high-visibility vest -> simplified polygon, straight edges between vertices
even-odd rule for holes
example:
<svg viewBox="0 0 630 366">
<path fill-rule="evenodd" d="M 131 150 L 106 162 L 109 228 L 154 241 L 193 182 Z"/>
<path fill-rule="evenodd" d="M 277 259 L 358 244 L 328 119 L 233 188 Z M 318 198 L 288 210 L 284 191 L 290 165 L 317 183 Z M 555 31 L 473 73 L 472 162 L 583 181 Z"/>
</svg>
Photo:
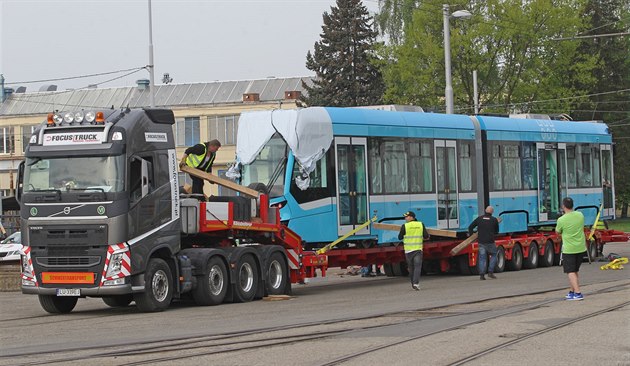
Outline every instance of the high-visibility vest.
<svg viewBox="0 0 630 366">
<path fill-rule="evenodd" d="M 404 249 L 406 253 L 423 249 L 423 224 L 418 221 L 411 221 L 406 223 L 405 224 L 405 235 L 403 238 Z"/>
<path fill-rule="evenodd" d="M 186 165 L 191 167 L 196 168 L 200 167 L 205 161 L 208 153 L 208 149 L 206 144 L 202 144 L 204 147 L 204 153 L 199 155 L 193 154 L 188 155 L 186 159 Z M 205 165 L 205 171 L 208 172 L 211 168 L 216 155 L 215 153 L 210 153 L 209 160 Z"/>
</svg>

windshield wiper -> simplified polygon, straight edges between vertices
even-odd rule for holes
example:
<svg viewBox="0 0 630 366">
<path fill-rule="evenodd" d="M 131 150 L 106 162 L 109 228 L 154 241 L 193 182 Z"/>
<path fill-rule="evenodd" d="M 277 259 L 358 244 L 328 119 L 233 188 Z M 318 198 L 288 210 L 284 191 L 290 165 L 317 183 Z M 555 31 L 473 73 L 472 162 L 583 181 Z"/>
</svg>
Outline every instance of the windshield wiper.
<svg viewBox="0 0 630 366">
<path fill-rule="evenodd" d="M 54 198 L 58 201 L 62 200 L 61 199 L 61 193 L 62 193 L 60 189 L 56 189 L 52 188 L 53 189 L 34 189 L 27 192 L 25 193 L 43 193 L 50 192 L 55 193 L 55 197 Z M 52 197 L 48 195 L 44 195 L 40 197 L 35 198 L 40 201 L 43 200 L 50 201 Z"/>
<path fill-rule="evenodd" d="M 65 190 L 70 191 L 100 191 L 103 193 L 107 192 L 102 188 L 100 187 L 83 187 L 81 188 L 68 188 Z"/>
</svg>

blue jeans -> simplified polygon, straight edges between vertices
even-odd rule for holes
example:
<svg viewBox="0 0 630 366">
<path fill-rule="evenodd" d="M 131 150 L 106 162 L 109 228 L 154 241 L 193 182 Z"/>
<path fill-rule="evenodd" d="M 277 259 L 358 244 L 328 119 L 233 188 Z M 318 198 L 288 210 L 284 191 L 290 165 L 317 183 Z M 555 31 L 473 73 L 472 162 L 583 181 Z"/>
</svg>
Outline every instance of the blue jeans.
<svg viewBox="0 0 630 366">
<path fill-rule="evenodd" d="M 488 273 L 493 273 L 497 262 L 497 248 L 495 243 L 483 244 L 479 242 L 478 249 L 478 263 L 477 261 L 479 275 L 482 275 L 486 273 L 486 268 Z M 489 266 L 487 261 L 488 254 L 490 257 Z"/>
<path fill-rule="evenodd" d="M 423 256 L 423 250 L 418 250 L 408 253 L 406 253 L 406 257 L 410 279 L 412 284 L 419 284 L 420 279 L 421 275 Z"/>
</svg>

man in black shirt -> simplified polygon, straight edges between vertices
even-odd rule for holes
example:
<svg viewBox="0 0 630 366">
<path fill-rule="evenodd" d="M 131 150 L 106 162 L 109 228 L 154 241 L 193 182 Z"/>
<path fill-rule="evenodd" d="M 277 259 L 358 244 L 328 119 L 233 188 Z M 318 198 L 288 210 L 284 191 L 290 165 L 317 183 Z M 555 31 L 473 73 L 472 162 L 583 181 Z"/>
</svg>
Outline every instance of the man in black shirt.
<svg viewBox="0 0 630 366">
<path fill-rule="evenodd" d="M 489 255 L 490 259 L 488 267 L 488 276 L 493 279 L 497 279 L 493 272 L 494 272 L 497 260 L 497 248 L 495 242 L 495 237 L 499 230 L 499 224 L 500 220 L 492 216 L 494 210 L 492 206 L 488 206 L 485 210 L 485 214 L 476 218 L 468 227 L 468 232 L 471 236 L 475 227 L 477 227 L 478 235 L 478 269 L 480 276 L 480 280 L 485 280 L 486 267 L 487 263 L 487 255 Z"/>
<path fill-rule="evenodd" d="M 209 173 L 212 171 L 212 166 L 216 156 L 216 153 L 221 146 L 221 143 L 216 139 L 208 142 L 197 144 L 186 149 L 180 163 L 180 168 L 186 165 Z M 204 194 L 203 189 L 204 181 L 203 179 L 191 176 L 192 182 L 193 182 L 192 189 L 192 194 Z"/>
</svg>

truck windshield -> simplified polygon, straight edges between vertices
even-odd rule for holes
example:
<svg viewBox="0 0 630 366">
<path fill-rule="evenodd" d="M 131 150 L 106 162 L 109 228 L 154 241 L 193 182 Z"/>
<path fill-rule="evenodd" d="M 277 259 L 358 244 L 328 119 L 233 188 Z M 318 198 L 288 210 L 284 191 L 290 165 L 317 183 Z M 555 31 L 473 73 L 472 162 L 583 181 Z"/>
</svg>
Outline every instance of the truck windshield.
<svg viewBox="0 0 630 366">
<path fill-rule="evenodd" d="M 70 191 L 79 190 L 109 192 L 120 192 L 124 190 L 125 159 L 123 155 L 118 156 L 100 157 L 74 157 L 52 158 L 27 158 L 24 173 L 24 192 L 51 191 L 49 190 Z"/>
<path fill-rule="evenodd" d="M 261 182 L 268 191 L 270 197 L 277 197 L 283 195 L 284 189 L 284 182 L 286 167 L 287 145 L 277 133 L 264 147 L 254 161 L 250 164 L 243 166 L 241 182 L 244 186 L 250 186 L 255 189 L 260 189 L 256 187 L 250 185 Z"/>
</svg>

